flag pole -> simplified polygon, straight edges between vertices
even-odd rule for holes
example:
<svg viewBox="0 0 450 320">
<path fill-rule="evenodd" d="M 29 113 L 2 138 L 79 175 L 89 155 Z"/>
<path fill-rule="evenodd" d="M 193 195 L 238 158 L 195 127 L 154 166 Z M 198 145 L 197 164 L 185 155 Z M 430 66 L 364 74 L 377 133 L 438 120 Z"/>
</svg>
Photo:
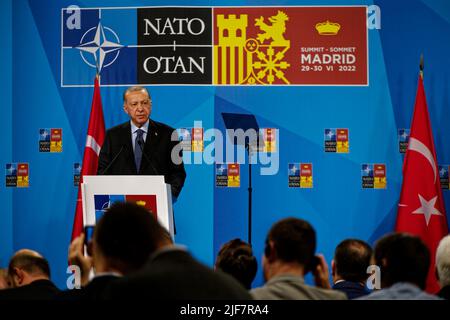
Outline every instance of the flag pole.
<svg viewBox="0 0 450 320">
<path fill-rule="evenodd" d="M 96 65 L 96 78 L 99 82 L 100 81 L 100 77 L 99 66 L 98 61 L 99 60 L 95 59 Z"/>
<path fill-rule="evenodd" d="M 424 64 L 423 53 L 421 53 L 420 60 L 420 64 L 419 66 L 420 70 L 419 72 L 420 76 L 422 79 L 423 81 L 423 76 Z"/>
</svg>

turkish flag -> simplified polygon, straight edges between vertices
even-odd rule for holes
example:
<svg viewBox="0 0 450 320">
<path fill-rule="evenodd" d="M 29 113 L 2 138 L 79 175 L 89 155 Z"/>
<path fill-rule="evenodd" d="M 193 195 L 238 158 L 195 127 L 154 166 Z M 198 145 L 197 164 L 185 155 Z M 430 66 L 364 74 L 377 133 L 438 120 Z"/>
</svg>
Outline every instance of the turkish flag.
<svg viewBox="0 0 450 320">
<path fill-rule="evenodd" d="M 435 273 L 435 253 L 440 240 L 449 233 L 441 188 L 435 149 L 423 83 L 421 75 L 419 79 L 409 142 L 403 165 L 403 181 L 398 210 L 396 226 L 396 231 L 409 233 L 420 237 L 428 246 L 431 258 L 426 291 L 436 293 L 439 289 Z"/>
<path fill-rule="evenodd" d="M 84 175 L 96 175 L 97 171 L 99 154 L 105 138 L 105 128 L 100 91 L 98 76 L 95 78 L 94 93 L 92 103 L 87 135 L 82 165 L 80 180 L 80 184 L 78 188 L 78 192 L 76 208 L 72 234 L 72 240 L 80 235 L 83 231 L 83 217 L 81 193 L 81 185 Z"/>
</svg>

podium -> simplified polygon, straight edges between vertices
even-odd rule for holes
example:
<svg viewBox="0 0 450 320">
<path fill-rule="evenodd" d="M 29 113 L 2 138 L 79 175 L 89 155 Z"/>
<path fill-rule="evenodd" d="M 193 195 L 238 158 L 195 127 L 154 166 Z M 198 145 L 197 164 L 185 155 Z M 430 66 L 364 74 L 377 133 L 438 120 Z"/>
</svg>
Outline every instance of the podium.
<svg viewBox="0 0 450 320">
<path fill-rule="evenodd" d="M 125 175 L 107 176 L 102 175 L 100 176 L 84 176 L 81 186 L 82 196 L 83 220 L 86 237 L 88 240 L 92 235 L 94 227 L 105 211 L 108 208 L 114 203 L 127 201 L 136 203 L 143 206 L 151 211 L 162 226 L 167 229 L 172 237 L 174 234 L 172 200 L 170 185 L 165 183 L 164 176 L 142 176 L 138 175 L 126 176 Z"/>
</svg>

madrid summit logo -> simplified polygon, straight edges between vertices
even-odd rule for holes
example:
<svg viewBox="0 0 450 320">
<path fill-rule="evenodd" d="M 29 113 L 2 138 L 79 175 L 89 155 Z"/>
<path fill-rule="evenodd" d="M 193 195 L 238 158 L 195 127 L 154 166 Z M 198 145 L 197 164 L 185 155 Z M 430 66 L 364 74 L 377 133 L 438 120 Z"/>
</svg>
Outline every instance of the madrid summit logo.
<svg viewBox="0 0 450 320">
<path fill-rule="evenodd" d="M 386 170 L 386 164 L 362 164 L 361 170 L 362 184 L 362 189 L 386 189 L 387 185 Z"/>
<path fill-rule="evenodd" d="M 12 187 L 25 188 L 29 187 L 29 163 L 7 163 L 5 169 L 6 187 Z"/>
<path fill-rule="evenodd" d="M 39 131 L 39 152 L 62 153 L 62 128 L 40 128 Z"/>
</svg>

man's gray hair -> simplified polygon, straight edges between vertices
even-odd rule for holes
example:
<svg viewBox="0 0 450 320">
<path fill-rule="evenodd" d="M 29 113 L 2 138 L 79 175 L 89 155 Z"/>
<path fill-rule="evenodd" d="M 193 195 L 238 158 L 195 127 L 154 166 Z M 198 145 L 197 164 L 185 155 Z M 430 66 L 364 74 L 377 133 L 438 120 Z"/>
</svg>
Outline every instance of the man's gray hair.
<svg viewBox="0 0 450 320">
<path fill-rule="evenodd" d="M 450 285 L 450 235 L 448 235 L 442 239 L 439 244 L 436 253 L 436 265 L 440 283 L 442 287 Z"/>
<path fill-rule="evenodd" d="M 129 93 L 134 92 L 143 91 L 147 93 L 149 97 L 150 101 L 151 99 L 151 98 L 150 94 L 146 88 L 141 86 L 133 86 L 126 89 L 123 94 L 123 100 L 124 104 L 126 101 L 126 97 Z"/>
</svg>

